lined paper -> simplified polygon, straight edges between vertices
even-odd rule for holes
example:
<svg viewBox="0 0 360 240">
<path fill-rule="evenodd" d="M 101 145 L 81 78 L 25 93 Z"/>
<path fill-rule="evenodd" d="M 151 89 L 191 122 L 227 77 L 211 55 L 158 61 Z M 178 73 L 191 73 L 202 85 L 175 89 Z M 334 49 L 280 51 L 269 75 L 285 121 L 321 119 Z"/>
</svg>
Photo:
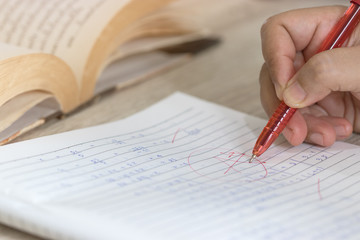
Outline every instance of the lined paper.
<svg viewBox="0 0 360 240">
<path fill-rule="evenodd" d="M 284 239 L 357 239 L 360 235 L 358 225 L 360 218 L 360 160 L 360 147 L 340 142 L 328 148 L 304 144 L 293 148 L 282 137 L 264 154 L 252 163 L 248 162 L 255 141 L 265 123 L 261 120 L 181 93 L 176 93 L 155 105 L 126 119 L 117 122 L 0 147 L 0 213 L 0 221 L 45 237 L 69 239 Z"/>
</svg>

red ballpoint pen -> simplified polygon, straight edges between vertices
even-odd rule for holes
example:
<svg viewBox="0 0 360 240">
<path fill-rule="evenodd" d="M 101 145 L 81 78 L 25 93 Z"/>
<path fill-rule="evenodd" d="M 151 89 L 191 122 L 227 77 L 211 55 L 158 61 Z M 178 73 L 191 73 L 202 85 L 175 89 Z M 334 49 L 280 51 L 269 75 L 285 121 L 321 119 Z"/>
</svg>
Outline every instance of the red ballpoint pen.
<svg viewBox="0 0 360 240">
<path fill-rule="evenodd" d="M 249 162 L 258 157 L 265 152 L 278 137 L 297 109 L 289 107 L 282 101 L 271 117 L 267 124 L 264 128 L 257 140 L 252 153 L 253 154 Z M 360 0 L 353 0 L 349 2 L 352 3 L 330 32 L 318 50 L 317 53 L 335 48 L 341 47 L 344 42 L 350 35 L 358 24 L 360 20 Z"/>
</svg>

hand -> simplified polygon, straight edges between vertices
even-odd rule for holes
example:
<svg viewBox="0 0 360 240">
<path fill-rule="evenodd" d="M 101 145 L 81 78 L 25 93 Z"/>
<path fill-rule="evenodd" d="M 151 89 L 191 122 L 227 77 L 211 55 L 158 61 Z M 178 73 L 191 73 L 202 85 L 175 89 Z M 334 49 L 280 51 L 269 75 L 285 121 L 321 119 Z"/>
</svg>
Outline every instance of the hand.
<svg viewBox="0 0 360 240">
<path fill-rule="evenodd" d="M 296 10 L 282 13 L 268 19 L 261 29 L 262 47 L 265 62 L 260 73 L 261 96 L 262 104 L 266 112 L 270 117 L 282 99 L 290 107 L 300 108 L 294 115 L 282 133 L 292 145 L 297 145 L 305 141 L 323 146 L 328 146 L 333 144 L 335 140 L 340 140 L 349 136 L 354 131 L 360 133 L 360 24 L 341 48 L 334 49 L 314 55 L 324 39 L 345 11 L 346 7 L 335 6 L 333 7 L 326 7 Z"/>
</svg>

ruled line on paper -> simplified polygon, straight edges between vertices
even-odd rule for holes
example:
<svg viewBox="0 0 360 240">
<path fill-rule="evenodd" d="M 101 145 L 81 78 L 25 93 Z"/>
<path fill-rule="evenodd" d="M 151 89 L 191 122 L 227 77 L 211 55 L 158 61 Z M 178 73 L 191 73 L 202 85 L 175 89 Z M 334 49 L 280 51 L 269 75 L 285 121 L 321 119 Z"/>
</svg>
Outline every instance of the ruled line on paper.
<svg viewBox="0 0 360 240">
<path fill-rule="evenodd" d="M 141 156 L 137 156 L 133 158 L 131 158 L 124 162 L 130 161 L 136 159 L 140 157 L 144 157 L 145 156 L 150 155 L 150 152 L 149 154 L 145 154 Z M 155 161 L 159 159 L 154 159 L 142 163 L 138 163 L 137 166 L 139 166 Z M 88 180 L 84 180 L 83 183 L 86 183 L 97 180 L 95 179 L 86 179 Z M 107 166 L 109 167 L 112 167 L 122 163 L 125 163 L 123 162 L 118 162 L 120 163 L 115 163 L 111 165 Z M 171 154 L 162 156 L 162 158 L 165 157 L 170 157 L 174 154 L 172 152 Z M 183 153 L 181 150 L 180 152 L 176 152 L 175 154 L 179 154 Z M 100 169 L 96 169 L 91 172 L 95 172 L 99 170 Z M 161 167 L 164 165 L 159 165 L 156 167 Z M 44 185 L 39 184 L 39 186 L 43 187 Z M 226 132 L 223 136 L 227 136 Z M 104 167 L 101 169 L 105 169 L 108 167 Z M 242 128 L 240 127 L 239 127 L 238 130 Z M 229 131 L 232 132 L 233 130 L 233 129 Z M 210 143 L 208 142 L 203 145 Z M 79 175 L 75 176 L 73 177 L 79 177 L 77 176 Z M 249 134 L 249 132 L 246 133 Z M 236 139 L 235 137 L 234 140 Z M 172 147 L 171 149 L 173 149 Z M 184 159 L 186 159 L 185 157 Z M 86 172 L 85 174 L 87 174 Z"/>
<path fill-rule="evenodd" d="M 182 128 L 178 128 L 173 137 L 172 142 L 173 144 L 175 141 L 175 139 L 178 133 L 181 129 Z"/>
<path fill-rule="evenodd" d="M 187 169 L 188 167 L 188 165 L 184 165 L 180 167 L 175 169 L 171 169 L 167 171 L 158 174 L 158 176 L 159 176 L 167 174 L 171 174 L 171 173 L 176 171 L 180 169 Z M 167 177 L 169 178 L 164 179 L 159 182 L 155 183 L 158 184 L 162 182 L 164 183 L 174 178 L 171 176 Z M 178 177 L 184 177 L 193 173 L 188 171 L 187 172 L 181 175 L 178 175 Z M 202 177 L 197 175 L 197 176 L 191 179 L 192 180 L 201 179 Z M 137 183 L 133 183 L 133 185 L 140 184 L 142 183 L 140 182 L 135 182 Z M 183 159 L 179 159 L 181 160 L 185 160 L 189 157 L 184 157 Z M 132 191 L 130 190 L 123 193 L 128 193 Z M 106 194 L 107 192 L 108 191 L 104 191 L 103 194 Z M 231 139 L 233 140 L 237 139 L 235 138 L 236 139 Z M 151 185 L 153 185 L 152 182 Z M 147 185 L 150 186 L 150 184 Z M 231 142 L 230 140 L 229 142 Z M 248 143 L 247 141 L 246 143 Z M 239 146 L 241 146 L 240 144 Z M 160 165 L 159 167 L 161 167 Z M 153 170 L 152 168 L 151 170 Z M 220 171 L 222 171 L 221 169 Z M 87 190 L 86 188 L 85 190 Z"/>
<path fill-rule="evenodd" d="M 74 158 L 77 157 L 72 155 L 74 154 L 69 154 L 62 157 L 70 157 Z M 93 147 L 85 150 L 93 150 L 91 149 L 98 147 L 97 146 Z M 111 142 L 109 143 L 105 144 L 107 145 L 110 145 L 115 143 Z M 144 142 L 138 142 L 131 145 L 142 143 Z M 36 162 L 37 164 L 41 164 L 42 163 Z M 25 167 L 26 165 L 25 166 L 23 165 L 19 167 Z M 4 169 L 7 170 L 11 170 L 9 169 Z M 206 117 L 209 118 L 209 117 L 210 116 Z M 53 159 L 48 159 L 51 160 Z M 159 138 L 161 138 L 160 136 Z M 53 153 L 52 151 L 51 153 Z M 55 157 L 54 159 L 56 159 Z"/>
<path fill-rule="evenodd" d="M 285 201 L 276 203 L 277 205 L 279 204 L 283 205 L 298 200 L 302 204 L 298 205 L 300 206 L 310 205 L 318 200 L 314 197 L 312 201 L 304 201 L 304 198 L 297 198 L 295 197 L 291 199 L 287 199 L 285 203 Z M 344 171 L 355 167 L 353 166 L 359 164 L 356 162 L 355 164 L 351 164 L 348 166 L 330 175 L 323 179 L 323 183 L 326 179 L 333 177 L 336 177 L 342 174 L 342 171 Z M 330 185 L 325 189 L 334 189 L 335 186 L 341 184 L 342 182 L 347 180 L 348 178 L 360 173 L 360 169 L 354 173 L 348 176 L 336 181 L 337 182 Z M 288 220 L 299 218 L 299 215 L 297 215 L 296 209 L 289 209 Z M 351 155 L 338 162 L 333 163 L 331 166 L 332 167 L 341 163 L 354 156 L 355 155 Z M 329 194 L 329 198 L 330 198 L 343 191 L 345 191 L 348 187 L 344 187 L 335 192 L 332 196 Z M 306 186 L 305 186 L 301 189 L 297 190 L 303 192 L 303 190 L 312 188 L 313 184 L 311 182 Z M 300 210 L 302 214 L 302 215 L 306 215 L 306 211 Z M 313 191 L 311 195 L 317 195 L 317 191 Z M 270 209 L 273 207 L 277 207 L 269 205 L 271 206 L 266 207 Z M 354 185 L 355 184 L 351 184 L 349 187 L 353 187 Z M 354 183 L 360 183 L 360 180 L 359 180 Z M 319 208 L 317 208 L 317 210 L 322 210 Z M 268 216 L 264 216 L 267 217 L 271 217 L 270 215 Z M 354 193 L 358 195 L 358 192 Z M 314 221 L 317 219 L 313 219 Z M 325 190 L 324 188 L 323 191 Z M 315 210 L 310 210 L 313 211 Z"/>
<path fill-rule="evenodd" d="M 292 210 L 289 209 L 290 213 L 294 213 L 289 216 L 289 220 L 291 223 L 291 219 L 296 217 L 298 213 L 296 211 Z M 307 189 L 311 189 L 313 185 L 311 182 L 310 182 L 307 187 Z M 297 199 L 289 199 L 287 202 L 291 202 Z M 274 206 L 267 207 L 271 209 L 272 208 L 276 209 L 276 205 Z M 312 203 L 310 202 L 305 202 L 304 206 L 305 205 L 308 205 Z M 120 212 L 114 212 L 113 212 L 107 211 L 112 214 L 116 214 Z M 150 202 L 148 207 L 151 206 L 155 206 Z M 338 173 L 333 173 L 334 176 L 340 174 Z M 162 201 L 167 202 L 165 199 L 161 199 Z M 298 191 L 301 191 L 305 189 L 303 189 L 298 189 Z M 284 203 L 277 203 L 280 204 L 285 204 L 286 202 L 282 202 Z M 130 209 L 125 209 L 131 211 L 131 207 Z M 300 201 L 303 201 L 303 199 L 300 199 Z M 120 213 L 124 213 L 124 211 L 123 211 Z M 308 180 L 310 179 L 306 179 L 304 180 Z M 140 207 L 142 206 L 138 206 L 136 207 Z M 268 216 L 269 218 L 272 216 Z M 301 205 L 300 203 L 299 208 Z M 337 163 L 333 164 L 336 165 L 336 164 Z M 159 216 L 160 218 L 162 217 L 160 216 Z M 316 194 L 315 192 L 314 195 Z M 157 200 L 159 200 L 158 198 Z M 261 204 L 263 204 L 262 202 Z"/>
<path fill-rule="evenodd" d="M 182 177 L 183 177 L 192 173 L 188 172 L 182 175 L 179 176 Z M 167 182 L 165 181 L 171 180 L 172 177 L 167 178 L 169 179 L 165 179 L 161 182 Z M 202 160 L 200 161 L 206 161 L 210 159 L 211 157 L 207 158 L 205 158 Z M 201 178 L 202 177 L 198 176 L 194 178 L 192 178 L 192 180 Z M 236 147 L 238 147 L 242 146 L 240 145 L 238 146 Z M 256 139 L 253 139 L 250 141 L 254 140 Z M 186 166 L 182 167 L 185 168 L 185 167 Z M 167 173 L 169 172 L 164 172 Z M 227 181 L 230 182 L 232 181 Z M 311 148 L 310 146 L 309 148 Z M 220 169 L 219 171 L 221 171 Z M 130 189 L 129 191 L 131 191 Z"/>
<path fill-rule="evenodd" d="M 329 202 L 327 206 L 318 206 L 306 212 L 302 211 L 304 206 L 309 206 L 315 202 L 308 202 L 300 206 L 299 205 L 299 209 L 293 209 L 289 212 L 289 216 L 285 219 L 284 224 L 286 225 L 288 221 L 293 223 L 293 225 L 298 225 L 305 224 L 309 222 L 313 223 L 309 227 L 308 231 L 318 231 L 318 229 L 324 226 L 332 225 L 335 223 L 328 221 L 335 221 L 330 217 L 336 214 L 344 215 L 344 210 L 350 209 L 350 215 L 354 216 L 352 209 L 354 206 L 353 202 L 347 201 L 343 201 L 345 200 L 341 198 L 339 198 L 334 201 Z M 356 195 L 360 196 L 360 191 L 356 187 L 353 193 L 347 197 L 351 198 L 356 196 Z M 341 193 L 344 189 L 337 191 L 337 195 Z M 327 235 L 333 233 L 333 231 L 327 231 Z M 359 180 L 354 183 L 359 185 L 360 181 Z M 318 213 L 322 215 L 316 215 L 313 213 Z M 326 211 L 323 210 L 324 207 L 326 207 Z M 350 225 L 345 223 L 345 227 L 346 226 Z M 354 187 L 353 183 L 350 187 Z M 337 196 L 335 194 L 331 197 Z M 347 221 L 345 219 L 341 221 Z M 350 221 L 353 222 L 353 219 Z"/>
<path fill-rule="evenodd" d="M 54 158 L 44 160 L 42 161 L 51 160 L 58 160 L 59 158 L 66 157 L 74 157 L 74 155 L 69 149 L 73 148 L 71 147 L 87 144 L 90 142 L 85 142 L 79 144 L 55 151 L 47 152 L 41 155 L 41 156 L 65 150 L 69 150 L 67 151 L 71 153 L 66 153 L 65 155 L 53 157 Z M 113 140 L 121 136 L 132 135 L 138 133 L 139 133 L 143 134 L 139 137 L 144 137 L 143 132 L 137 131 L 133 131 L 135 132 L 132 132 L 107 138 L 97 140 L 89 141 L 92 142 L 92 143 L 102 141 L 105 139 L 111 139 Z M 81 151 L 78 151 L 74 150 L 78 153 L 82 153 L 88 150 L 92 150 L 99 147 L 103 147 L 107 145 L 116 144 L 116 139 L 115 141 L 107 142 L 103 144 L 94 146 L 90 146 L 90 147 Z M 6 163 L 11 164 L 17 161 L 22 160 L 28 160 L 34 158 L 39 157 L 38 154 L 37 156 L 33 156 L 20 159 L 14 159 L 10 161 L 6 162 L 0 162 L 0 165 Z M 162 129 L 153 133 L 148 134 L 145 136 L 150 136 L 154 134 L 158 134 L 161 131 L 166 130 L 177 125 L 178 123 L 174 123 L 174 124 L 168 127 L 169 128 Z M 190 120 L 194 118 L 194 116 L 199 116 L 197 112 L 196 114 L 191 116 L 184 120 L 182 122 Z M 7 168 L 7 169 L 0 168 L 0 173 L 1 171 L 5 172 L 11 170 L 11 168 Z M 131 137 L 126 139 L 122 139 L 121 142 L 123 142 L 129 140 L 133 140 L 133 138 Z M 33 163 L 28 163 L 28 165 L 34 164 L 41 164 L 41 162 L 37 161 Z M 16 169 L 18 169 L 22 167 L 26 167 L 27 165 L 23 165 L 14 167 Z M 210 119 L 213 116 L 206 116 L 206 120 Z M 154 125 L 159 127 L 161 123 Z M 137 142 L 139 143 L 134 143 L 136 144 L 143 143 L 141 142 Z M 198 122 L 201 122 L 205 119 L 203 119 Z M 170 120 L 168 120 L 164 122 L 168 122 Z M 153 128 L 147 128 L 151 130 Z"/>
<path fill-rule="evenodd" d="M 113 200 L 116 201 L 116 199 Z"/>
<path fill-rule="evenodd" d="M 318 178 L 317 187 L 318 191 L 319 199 L 322 200 L 322 196 L 320 186 L 320 178 Z"/>
<path fill-rule="evenodd" d="M 290 213 L 295 213 L 290 215 L 293 217 L 289 217 L 288 222 L 291 223 L 293 219 L 297 219 L 298 216 L 302 216 L 306 214 L 301 211 L 301 205 L 299 205 L 299 207 L 290 211 Z M 214 215 L 216 216 L 212 216 L 212 217 L 220 219 L 224 218 L 223 217 L 222 215 Z M 154 216 L 161 219 L 165 216 L 159 215 L 158 216 Z M 193 212 L 194 216 L 196 214 L 200 214 L 201 210 L 200 212 Z M 319 222 L 319 219 L 314 219 L 315 222 Z M 261 203 L 259 203 L 256 205 L 261 205 Z M 257 203 L 255 201 L 254 203 L 255 205 Z M 277 207 L 278 206 L 275 206 L 275 210 Z M 228 222 L 230 224 L 231 222 L 232 221 Z M 260 229 L 257 230 L 261 230 L 261 227 Z M 116 212 L 119 213 L 119 211 Z M 272 217 L 270 216 L 269 216 L 270 218 Z M 115 214 L 117 213 L 112 213 Z M 262 216 L 265 217 L 267 216 Z M 227 225 L 226 223 L 225 225 Z M 275 212 L 276 214 L 276 211 Z"/>
<path fill-rule="evenodd" d="M 150 152 L 146 152 L 142 155 L 136 156 L 132 158 L 125 160 L 124 162 L 138 158 L 153 154 L 153 152 L 149 151 Z M 214 131 L 210 132 L 210 135 L 215 133 L 216 132 L 221 131 L 228 127 L 235 124 L 231 123 L 226 125 L 221 128 L 217 129 Z M 202 136 L 198 139 L 193 140 L 186 143 L 183 145 L 190 145 L 194 142 L 200 139 L 200 140 L 205 138 L 209 135 L 204 135 L 206 136 Z M 167 151 L 169 150 L 178 148 L 179 147 L 174 147 L 170 145 L 169 146 L 169 147 L 165 149 L 161 150 L 163 151 Z M 108 167 L 112 167 L 119 164 L 124 163 L 122 162 L 118 162 L 111 165 L 109 165 L 103 168 L 104 169 Z M 79 177 L 79 176 L 88 174 L 88 171 L 84 173 L 78 174 L 73 177 Z M 110 157 L 103 159 L 106 160 L 118 157 L 116 156 L 110 156 Z M 20 172 L 22 173 L 18 173 L 18 176 L 24 176 L 24 172 Z M 61 174 L 59 173 L 50 173 L 46 175 L 45 176 L 56 174 Z M 98 171 L 101 169 L 96 169 L 89 171 L 92 172 Z M 28 182 L 32 180 L 30 179 L 25 179 L 22 181 L 26 181 Z M 128 151 L 124 153 L 131 153 L 134 151 Z M 145 148 L 147 148 L 148 149 L 152 147 L 151 145 Z M 28 173 L 32 174 L 33 172 L 32 171 L 28 171 Z M 159 144 L 162 145 L 166 145 L 169 143 L 165 143 L 163 144 Z M 241 129 L 241 127 L 237 127 L 236 129 Z M 230 132 L 234 131 L 234 129 L 231 129 Z M 222 135 L 226 137 L 226 133 Z M 81 157 L 78 161 L 82 161 Z M 43 176 L 39 175 L 41 176 L 36 176 L 40 178 Z M 67 180 L 70 176 L 66 176 Z M 93 164 L 90 164 L 86 166 L 90 166 Z M 155 146 L 153 147 L 158 147 L 159 145 Z M 64 164 L 68 164 L 66 163 L 61 163 Z M 50 169 L 53 167 L 49 167 Z M 40 170 L 42 169 L 38 169 L 36 170 Z M 14 178 L 14 176 L 11 177 Z"/>
<path fill-rule="evenodd" d="M 118 199 L 117 197 L 113 198 L 107 198 L 109 201 L 104 202 L 107 207 L 109 207 L 110 202 L 112 202 L 116 203 Z M 222 183 L 218 183 L 217 185 L 215 184 L 214 184 L 211 186 L 216 188 L 224 184 Z M 122 196 L 119 196 L 119 199 L 120 198 L 127 195 L 124 194 L 128 193 L 128 194 L 132 191 L 130 190 L 127 192 L 123 192 Z M 255 190 L 260 188 L 264 186 L 256 186 L 251 189 L 254 190 Z M 291 185 L 296 184 L 295 182 L 285 186 L 285 185 L 282 187 L 288 187 Z M 307 186 L 307 188 L 311 189 L 313 185 L 311 182 L 310 185 Z M 297 173 L 297 174 L 301 174 L 303 172 L 307 170 L 307 169 L 304 169 L 304 170 Z M 303 181 L 308 180 L 310 176 L 307 178 L 301 180 Z M 161 199 L 161 201 L 167 202 L 166 199 Z M 293 193 L 297 190 L 292 190 L 294 191 L 290 191 L 289 193 Z M 167 179 L 162 182 L 170 181 L 169 180 L 171 179 Z M 231 182 L 236 180 L 230 180 L 227 182 Z M 289 177 L 285 178 L 283 179 L 286 179 L 291 178 Z M 278 182 L 272 182 L 275 184 Z M 147 202 L 146 205 L 150 203 L 148 202 Z M 185 182 L 181 182 L 184 184 L 185 184 Z M 193 180 L 194 180 L 194 178 L 190 179 Z M 155 201 L 159 200 L 157 199 L 158 200 L 153 200 Z M 218 171 L 221 172 L 221 170 Z M 309 169 L 310 167 L 307 168 Z M 246 198 L 241 198 L 244 199 Z M 93 204 L 92 206 L 94 207 Z M 138 206 L 141 207 L 143 206 Z M 309 148 L 311 148 L 310 146 Z M 151 203 L 150 204 L 151 206 Z"/>
<path fill-rule="evenodd" d="M 141 129 L 131 132 L 124 134 L 115 135 L 99 139 L 91 140 L 93 141 L 82 142 L 78 144 L 68 146 L 65 148 L 57 149 L 56 151 L 46 152 L 43 153 L 38 155 L 29 156 L 22 158 L 17 159 L 13 159 L 6 161 L 2 161 L 1 160 L 0 165 L 9 163 L 13 163 L 17 161 L 26 160 L 46 154 L 62 151 L 70 148 L 82 145 L 109 139 L 120 137 L 125 135 L 129 135 L 133 134 L 140 133 L 149 129 L 153 129 L 155 127 L 160 126 L 165 123 L 169 121 L 174 118 L 176 118 L 189 111 L 192 111 L 193 109 L 194 108 L 189 108 L 180 113 L 178 113 L 174 116 L 170 117 L 167 119 L 163 121 L 159 122 L 154 125 Z"/>
<path fill-rule="evenodd" d="M 62 162 L 60 157 L 55 159 L 59 162 L 56 166 L 51 165 L 43 168 L 38 167 L 35 169 L 31 169 L 27 171 L 19 172 L 16 175 L 23 176 L 28 173 L 32 175 L 34 172 L 43 170 L 44 169 L 49 169 L 78 161 L 82 161 L 85 159 L 94 157 L 105 153 L 111 151 L 115 150 L 119 150 L 123 148 L 128 148 L 132 146 L 142 146 L 145 142 L 150 144 L 145 148 L 154 148 L 162 145 L 166 145 L 170 142 L 164 140 L 170 135 L 168 133 L 167 135 L 154 138 L 144 141 L 136 142 L 129 144 L 125 143 L 110 149 L 103 150 L 100 152 L 98 151 L 91 155 L 83 156 L 66 155 L 65 157 L 69 157 L 71 161 Z M 214 122 L 210 124 L 203 127 L 203 130 L 206 130 L 207 128 L 214 127 L 215 124 L 221 123 L 224 119 L 219 119 Z M 126 152 L 122 152 L 122 154 L 133 153 L 135 149 L 130 149 Z M 13 178 L 17 176 L 13 175 L 9 175 L 3 174 L 4 179 L 5 178 L 9 177 Z M 45 159 L 41 162 L 39 161 L 36 162 L 37 165 L 44 164 L 43 161 L 47 161 Z M 18 170 L 27 166 L 23 165 L 16 168 Z M 1 171 L 5 172 L 11 169 L 7 168 Z M 161 141 L 154 146 L 153 143 L 158 141 Z M 112 156 L 108 158 L 114 157 L 118 157 L 116 156 Z M 93 151 L 93 148 L 88 149 Z M 229 126 L 232 124 L 230 123 L 227 125 Z M 185 136 L 180 139 L 186 138 Z M 207 119 L 211 119 L 208 116 Z M 200 121 L 203 122 L 203 120 Z M 174 148 L 176 147 L 171 147 Z"/>
</svg>

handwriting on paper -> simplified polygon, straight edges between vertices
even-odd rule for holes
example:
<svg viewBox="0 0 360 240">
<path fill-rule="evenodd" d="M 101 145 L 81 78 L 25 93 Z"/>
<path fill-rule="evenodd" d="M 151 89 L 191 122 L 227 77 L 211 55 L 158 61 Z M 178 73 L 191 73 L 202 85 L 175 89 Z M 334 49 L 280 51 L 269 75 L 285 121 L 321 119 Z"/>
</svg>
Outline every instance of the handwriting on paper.
<svg viewBox="0 0 360 240">
<path fill-rule="evenodd" d="M 264 164 L 258 160 L 251 164 L 248 162 L 249 156 L 243 153 L 228 149 L 214 148 L 206 148 L 204 149 L 198 149 L 190 154 L 188 158 L 188 163 L 191 169 L 195 172 L 200 175 L 214 180 L 229 181 L 234 181 L 239 182 L 243 181 L 247 182 L 256 181 L 265 178 L 267 174 L 267 170 Z"/>
</svg>

